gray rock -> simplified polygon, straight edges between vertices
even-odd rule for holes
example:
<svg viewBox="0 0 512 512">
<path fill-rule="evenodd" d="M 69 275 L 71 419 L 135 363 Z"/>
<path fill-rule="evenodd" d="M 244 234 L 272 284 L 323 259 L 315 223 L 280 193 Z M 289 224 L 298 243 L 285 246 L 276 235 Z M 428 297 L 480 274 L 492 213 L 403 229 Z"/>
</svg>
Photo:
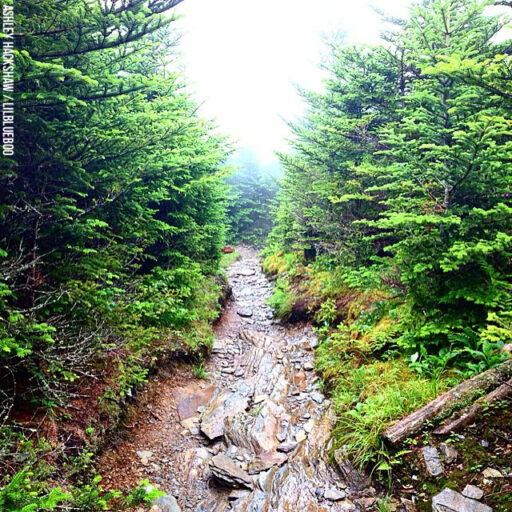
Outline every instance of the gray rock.
<svg viewBox="0 0 512 512">
<path fill-rule="evenodd" d="M 241 308 L 237 310 L 237 314 L 242 317 L 247 318 L 252 317 L 253 315 L 253 311 L 247 308 Z"/>
<path fill-rule="evenodd" d="M 444 458 L 444 461 L 448 464 L 450 464 L 456 460 L 458 456 L 458 453 L 456 449 L 450 444 L 445 443 L 441 443 L 439 446 L 440 451 Z"/>
<path fill-rule="evenodd" d="M 176 500 L 173 496 L 162 496 L 154 501 L 153 506 L 151 510 L 153 512 L 181 512 L 181 508 L 178 504 Z"/>
<path fill-rule="evenodd" d="M 492 508 L 475 500 L 468 498 L 457 492 L 446 487 L 442 492 L 435 496 L 432 501 L 432 512 L 492 512 Z"/>
<path fill-rule="evenodd" d="M 324 491 L 324 496 L 323 494 L 324 499 L 331 501 L 339 501 L 345 498 L 346 497 L 346 493 L 345 491 L 341 491 L 337 489 L 329 488 Z"/>
<path fill-rule="evenodd" d="M 294 442 L 284 442 L 286 443 L 281 443 L 277 448 L 277 450 L 281 452 L 288 453 L 292 451 L 297 447 L 298 443 Z"/>
<path fill-rule="evenodd" d="M 324 402 L 325 398 L 322 393 L 318 392 L 315 392 L 311 393 L 311 399 L 315 402 L 319 404 L 321 404 Z"/>
<path fill-rule="evenodd" d="M 465 497 L 470 498 L 475 500 L 479 500 L 483 497 L 484 493 L 484 491 L 476 486 L 468 484 L 468 486 L 467 484 L 461 494 L 465 496 Z"/>
<path fill-rule="evenodd" d="M 252 489 L 253 487 L 253 481 L 249 474 L 236 465 L 235 462 L 224 454 L 218 454 L 211 459 L 210 464 L 210 468 L 214 477 L 221 483 L 227 486 L 235 488 L 240 488 L 242 487 Z"/>
<path fill-rule="evenodd" d="M 430 476 L 437 477 L 443 474 L 443 468 L 440 461 L 439 454 L 436 448 L 431 446 L 425 446 L 422 451 L 423 451 L 424 462 L 426 466 L 427 472 Z"/>
</svg>

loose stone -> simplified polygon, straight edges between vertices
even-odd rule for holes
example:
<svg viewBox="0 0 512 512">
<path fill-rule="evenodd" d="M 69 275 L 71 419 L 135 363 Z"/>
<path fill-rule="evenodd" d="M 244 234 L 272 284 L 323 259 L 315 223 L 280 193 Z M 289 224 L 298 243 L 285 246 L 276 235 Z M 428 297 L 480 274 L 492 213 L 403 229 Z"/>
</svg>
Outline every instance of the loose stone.
<svg viewBox="0 0 512 512">
<path fill-rule="evenodd" d="M 443 468 L 440 461 L 439 454 L 436 448 L 431 446 L 425 446 L 423 449 L 423 455 L 428 475 L 436 477 L 443 474 Z"/>
<path fill-rule="evenodd" d="M 476 500 L 480 500 L 484 496 L 484 491 L 476 486 L 468 484 L 461 493 L 466 497 L 469 498 Z"/>
</svg>

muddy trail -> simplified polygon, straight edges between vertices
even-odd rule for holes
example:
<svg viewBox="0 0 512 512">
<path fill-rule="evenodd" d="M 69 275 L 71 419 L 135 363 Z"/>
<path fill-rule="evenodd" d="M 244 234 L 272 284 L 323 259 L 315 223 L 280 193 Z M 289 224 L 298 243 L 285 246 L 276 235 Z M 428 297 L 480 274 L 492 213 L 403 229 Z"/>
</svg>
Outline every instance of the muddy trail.
<svg viewBox="0 0 512 512">
<path fill-rule="evenodd" d="M 256 251 L 242 247 L 240 259 L 230 266 L 227 273 L 234 294 L 216 328 L 216 338 L 207 367 L 207 379 L 193 377 L 190 365 L 178 364 L 159 374 L 143 395 L 136 412 L 132 412 L 116 444 L 102 455 L 100 465 L 106 486 L 126 487 L 146 478 L 167 493 L 151 510 L 166 511 L 222 512 L 232 510 L 243 512 L 352 511 L 374 508 L 376 491 L 338 455 L 336 466 L 327 461 L 327 447 L 332 420 L 328 402 L 319 389 L 313 363 L 316 338 L 308 325 L 281 325 L 274 320 L 265 300 L 272 294 L 272 285 L 262 273 Z"/>
</svg>

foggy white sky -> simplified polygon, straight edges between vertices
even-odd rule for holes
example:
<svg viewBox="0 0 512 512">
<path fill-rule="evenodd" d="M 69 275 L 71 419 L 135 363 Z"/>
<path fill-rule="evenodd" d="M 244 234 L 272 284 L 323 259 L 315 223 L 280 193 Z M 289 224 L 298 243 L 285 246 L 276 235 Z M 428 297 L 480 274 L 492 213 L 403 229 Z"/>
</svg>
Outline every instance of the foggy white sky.
<svg viewBox="0 0 512 512">
<path fill-rule="evenodd" d="M 184 71 L 192 87 L 196 100 L 205 102 L 201 114 L 216 119 L 220 129 L 238 141 L 238 145 L 253 148 L 263 162 L 274 160 L 273 152 L 284 147 L 288 129 L 282 118 L 293 121 L 303 113 L 303 105 L 294 88 L 294 82 L 310 89 L 320 89 L 323 75 L 318 66 L 325 51 L 324 37 L 335 33 L 346 32 L 346 43 L 377 43 L 383 26 L 379 16 L 371 9 L 371 5 L 384 9 L 387 13 L 400 16 L 406 15 L 410 0 L 185 0 L 175 11 L 184 15 L 175 25 L 183 35 L 180 46 Z"/>
</svg>

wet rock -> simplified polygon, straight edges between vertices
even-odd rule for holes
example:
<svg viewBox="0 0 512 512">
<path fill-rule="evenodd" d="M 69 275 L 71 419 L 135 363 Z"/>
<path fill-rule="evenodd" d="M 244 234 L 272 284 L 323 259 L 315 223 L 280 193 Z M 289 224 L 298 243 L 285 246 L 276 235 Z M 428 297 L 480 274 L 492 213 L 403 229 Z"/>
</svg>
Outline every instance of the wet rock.
<svg viewBox="0 0 512 512">
<path fill-rule="evenodd" d="M 276 452 L 267 452 L 259 455 L 252 460 L 247 469 L 249 474 L 258 474 L 263 471 L 265 471 L 275 466 L 281 466 L 288 458 L 287 454 Z"/>
<path fill-rule="evenodd" d="M 441 443 L 439 446 L 440 451 L 444 458 L 444 461 L 448 464 L 450 464 L 456 460 L 458 456 L 458 453 L 456 449 L 450 444 L 445 443 Z"/>
<path fill-rule="evenodd" d="M 484 491 L 476 486 L 468 484 L 468 486 L 467 484 L 461 494 L 465 496 L 465 497 L 470 498 L 475 500 L 479 500 L 483 497 L 484 493 Z"/>
<path fill-rule="evenodd" d="M 298 445 L 298 443 L 294 442 L 287 442 L 285 443 L 281 443 L 277 448 L 277 450 L 284 453 L 288 453 L 294 450 Z"/>
<path fill-rule="evenodd" d="M 442 492 L 435 496 L 432 501 L 432 512 L 492 512 L 492 508 L 475 500 L 468 498 L 457 492 L 446 487 Z"/>
<path fill-rule="evenodd" d="M 225 437 L 229 444 L 245 448 L 256 454 L 275 450 L 279 442 L 276 436 L 280 419 L 284 412 L 283 408 L 270 401 L 266 401 L 255 410 L 248 413 L 242 412 L 225 419 Z"/>
<path fill-rule="evenodd" d="M 324 496 L 323 494 L 324 499 L 331 501 L 340 501 L 346 497 L 346 493 L 347 492 L 336 489 L 331 488 L 324 490 Z"/>
<path fill-rule="evenodd" d="M 173 496 L 162 496 L 155 500 L 153 506 L 150 510 L 150 512 L 181 512 L 181 508 L 178 504 L 176 500 Z"/>
<path fill-rule="evenodd" d="M 224 454 L 218 454 L 211 459 L 210 464 L 210 468 L 214 477 L 222 484 L 230 487 L 237 488 L 244 487 L 249 489 L 253 489 L 253 481 L 249 474 L 236 465 L 235 462 Z"/>
<path fill-rule="evenodd" d="M 422 451 L 427 472 L 429 476 L 437 477 L 443 474 L 443 468 L 440 461 L 439 454 L 436 448 L 432 446 L 425 446 Z"/>
<path fill-rule="evenodd" d="M 245 410 L 248 405 L 248 398 L 235 393 L 231 393 L 223 391 L 214 398 L 207 407 L 206 411 L 201 415 L 200 430 L 209 440 L 214 440 L 220 437 L 224 434 L 224 423 L 226 418 L 234 415 Z"/>
</svg>

